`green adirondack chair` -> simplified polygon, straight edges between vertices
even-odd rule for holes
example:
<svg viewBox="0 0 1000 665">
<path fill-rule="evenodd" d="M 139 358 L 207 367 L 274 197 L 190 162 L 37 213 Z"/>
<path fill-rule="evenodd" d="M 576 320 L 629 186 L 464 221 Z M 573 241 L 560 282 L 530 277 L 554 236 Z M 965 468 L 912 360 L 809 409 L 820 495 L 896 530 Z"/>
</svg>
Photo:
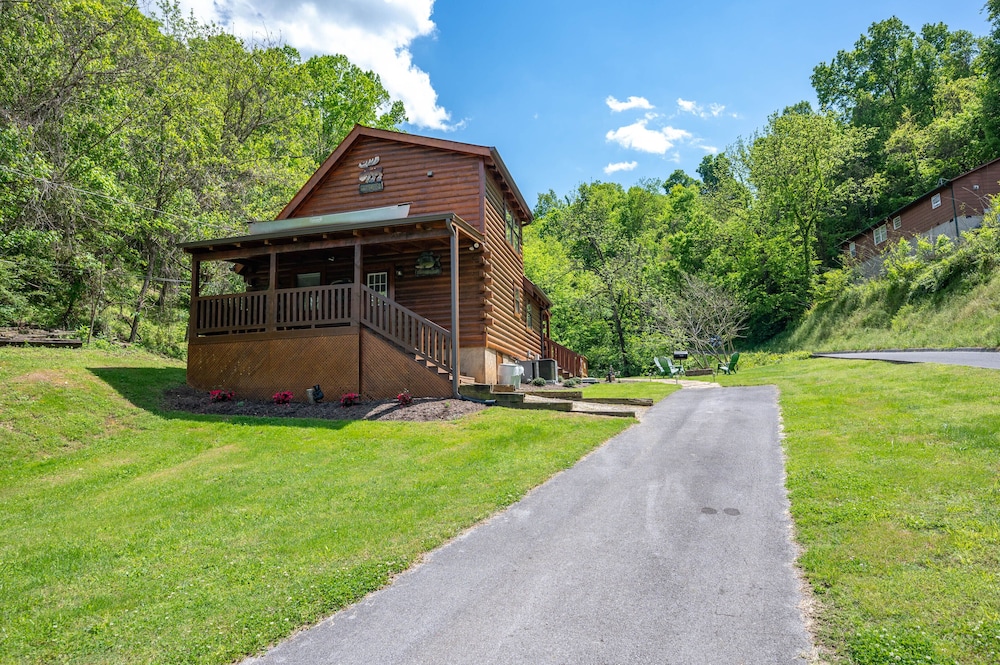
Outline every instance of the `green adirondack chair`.
<svg viewBox="0 0 1000 665">
<path fill-rule="evenodd" d="M 670 357 L 665 356 L 663 357 L 654 357 L 654 362 L 661 374 L 665 375 L 669 375 L 670 378 L 675 378 L 680 375 L 684 375 L 684 370 L 683 366 L 674 365 Z"/>
<path fill-rule="evenodd" d="M 727 374 L 735 373 L 737 369 L 737 365 L 741 354 L 737 352 L 730 357 L 728 364 L 719 363 L 717 371 L 729 375 Z"/>
</svg>

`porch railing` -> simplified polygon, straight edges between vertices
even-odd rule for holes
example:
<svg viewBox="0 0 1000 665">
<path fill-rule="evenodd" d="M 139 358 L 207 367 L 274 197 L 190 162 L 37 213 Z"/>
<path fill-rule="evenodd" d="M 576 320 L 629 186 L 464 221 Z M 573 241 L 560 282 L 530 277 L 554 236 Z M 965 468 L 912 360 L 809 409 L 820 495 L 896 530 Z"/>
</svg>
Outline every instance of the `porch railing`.
<svg viewBox="0 0 1000 665">
<path fill-rule="evenodd" d="M 310 327 L 350 323 L 351 317 L 351 285 L 330 285 L 277 290 L 276 328 L 281 329 Z"/>
<path fill-rule="evenodd" d="M 545 356 L 556 360 L 560 373 L 577 377 L 582 377 L 587 376 L 587 361 L 586 357 L 571 350 L 559 344 L 548 338 L 545 338 Z"/>
<path fill-rule="evenodd" d="M 201 297 L 196 298 L 194 310 L 194 336 L 259 332 L 351 324 L 351 285 L 330 285 L 279 290 L 274 293 L 274 320 L 269 320 L 269 291 Z"/>
<path fill-rule="evenodd" d="M 266 329 L 267 304 L 265 291 L 248 293 L 201 297 L 197 298 L 195 310 L 195 330 L 197 334 L 213 334 L 243 332 L 258 332 Z"/>
<path fill-rule="evenodd" d="M 451 372 L 452 335 L 448 330 L 422 317 L 367 287 L 362 285 L 360 320 L 363 324 L 404 348 L 446 370 Z"/>
</svg>

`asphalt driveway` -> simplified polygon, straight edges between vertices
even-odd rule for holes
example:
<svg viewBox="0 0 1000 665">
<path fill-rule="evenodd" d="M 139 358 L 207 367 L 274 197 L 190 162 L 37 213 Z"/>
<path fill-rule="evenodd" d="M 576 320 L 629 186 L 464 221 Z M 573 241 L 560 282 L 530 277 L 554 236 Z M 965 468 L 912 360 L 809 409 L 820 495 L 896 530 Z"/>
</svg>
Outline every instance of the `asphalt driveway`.
<svg viewBox="0 0 1000 665">
<path fill-rule="evenodd" d="M 910 351 L 884 351 L 829 353 L 813 354 L 819 357 L 846 359 L 875 360 L 902 363 L 917 363 L 924 362 L 960 365 L 985 368 L 1000 369 L 1000 352 L 975 350 L 956 350 L 926 351 L 912 350 Z"/>
<path fill-rule="evenodd" d="M 799 608 L 800 594 L 792 564 L 794 555 L 784 488 L 776 389 L 769 387 L 681 390 L 649 410 L 642 423 L 629 429 L 504 512 L 426 557 L 425 561 L 387 587 L 247 663 L 355 664 L 429 663 L 564 663 L 569 664 L 642 663 L 670 664 L 805 663 L 810 644 Z"/>
</svg>

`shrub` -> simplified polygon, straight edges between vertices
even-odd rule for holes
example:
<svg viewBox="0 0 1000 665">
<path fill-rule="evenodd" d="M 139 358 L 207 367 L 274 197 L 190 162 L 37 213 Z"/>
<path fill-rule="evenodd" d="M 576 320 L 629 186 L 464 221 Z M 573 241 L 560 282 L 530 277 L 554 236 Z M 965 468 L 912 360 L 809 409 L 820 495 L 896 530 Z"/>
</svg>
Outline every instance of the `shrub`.
<svg viewBox="0 0 1000 665">
<path fill-rule="evenodd" d="M 361 396 L 357 393 L 346 393 L 341 396 L 340 402 L 342 407 L 346 408 L 361 403 Z"/>
<path fill-rule="evenodd" d="M 412 396 L 407 389 L 396 396 L 397 402 L 402 406 L 407 406 L 412 404 L 413 400 Z"/>
<path fill-rule="evenodd" d="M 569 388 L 575 387 L 575 386 L 579 385 L 579 380 L 575 378 L 570 378 L 563 381 L 563 386 Z"/>
<path fill-rule="evenodd" d="M 292 400 L 294 396 L 293 392 L 289 391 L 280 391 L 273 395 L 272 399 L 275 404 L 289 404 Z"/>
<path fill-rule="evenodd" d="M 531 380 L 531 385 L 536 386 L 545 386 L 547 382 L 544 378 L 540 377 L 536 377 Z"/>
<path fill-rule="evenodd" d="M 230 390 L 229 391 L 223 390 L 211 390 L 209 396 L 211 402 L 224 402 L 233 400 L 235 395 L 234 391 Z"/>
</svg>

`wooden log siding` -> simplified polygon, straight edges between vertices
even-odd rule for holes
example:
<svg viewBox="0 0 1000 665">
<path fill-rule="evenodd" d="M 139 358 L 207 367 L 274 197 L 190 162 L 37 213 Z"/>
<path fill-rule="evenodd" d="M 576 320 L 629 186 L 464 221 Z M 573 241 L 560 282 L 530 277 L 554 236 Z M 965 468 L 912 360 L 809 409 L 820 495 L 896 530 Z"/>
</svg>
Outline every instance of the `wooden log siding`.
<svg viewBox="0 0 1000 665">
<path fill-rule="evenodd" d="M 422 317 L 379 294 L 365 286 L 361 286 L 362 295 L 361 322 L 384 337 L 396 343 L 404 349 L 432 362 L 443 369 L 451 371 L 452 335 L 448 330 Z"/>
<path fill-rule="evenodd" d="M 490 250 L 489 274 L 492 279 L 490 303 L 493 307 L 489 315 L 491 323 L 487 329 L 487 345 L 507 355 L 522 359 L 533 357 L 541 352 L 541 337 L 539 332 L 527 327 L 524 320 L 523 305 L 525 301 L 523 290 L 523 258 L 506 240 L 503 207 L 503 196 L 493 177 L 487 175 L 485 200 L 486 232 Z M 522 312 L 515 312 L 515 289 L 522 304 Z"/>
<path fill-rule="evenodd" d="M 300 217 L 350 211 L 410 202 L 410 216 L 452 212 L 477 229 L 483 231 L 480 213 L 480 158 L 470 155 L 457 154 L 423 146 L 394 142 L 368 136 L 359 138 L 338 163 L 289 216 Z M 375 156 L 380 156 L 379 166 L 383 168 L 384 191 L 365 194 L 359 192 L 359 162 Z"/>
</svg>

